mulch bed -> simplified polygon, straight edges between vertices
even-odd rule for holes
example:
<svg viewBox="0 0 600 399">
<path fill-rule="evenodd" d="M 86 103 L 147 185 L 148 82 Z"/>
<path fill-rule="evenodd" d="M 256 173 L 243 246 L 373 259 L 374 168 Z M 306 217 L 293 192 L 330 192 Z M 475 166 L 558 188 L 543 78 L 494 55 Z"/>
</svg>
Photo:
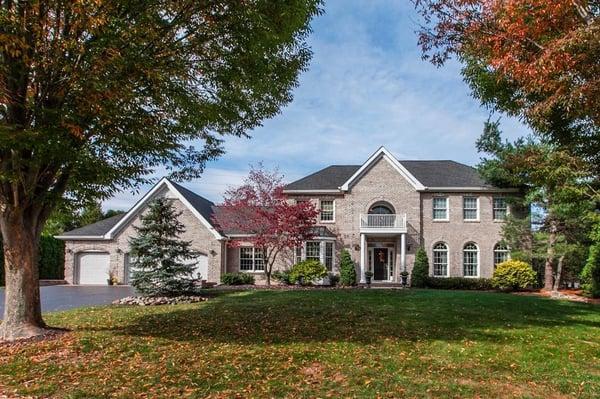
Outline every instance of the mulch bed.
<svg viewBox="0 0 600 399">
<path fill-rule="evenodd" d="M 526 292 L 519 292 L 514 294 L 519 295 L 530 295 L 544 297 L 554 299 L 562 300 L 566 300 L 576 302 L 596 304 L 600 304 L 600 298 L 590 298 L 583 295 L 583 290 L 566 289 L 562 289 L 564 290 L 554 291 L 541 290 Z"/>
</svg>

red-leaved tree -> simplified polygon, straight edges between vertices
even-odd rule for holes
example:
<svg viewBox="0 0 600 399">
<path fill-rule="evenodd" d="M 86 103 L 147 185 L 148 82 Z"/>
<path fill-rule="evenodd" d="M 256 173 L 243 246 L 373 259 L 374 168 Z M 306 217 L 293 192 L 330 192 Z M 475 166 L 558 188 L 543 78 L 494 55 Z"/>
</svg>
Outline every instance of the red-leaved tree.
<svg viewBox="0 0 600 399">
<path fill-rule="evenodd" d="M 281 253 L 299 246 L 305 241 L 313 238 L 313 227 L 316 222 L 318 211 L 313 204 L 307 201 L 299 202 L 289 200 L 284 193 L 283 176 L 277 171 L 266 171 L 260 163 L 257 167 L 252 167 L 247 178 L 241 186 L 229 189 L 225 192 L 224 201 L 218 208 L 213 219 L 214 223 L 223 231 L 235 237 L 228 242 L 230 246 L 236 247 L 249 242 L 257 249 L 262 250 L 264 262 L 264 269 L 267 285 L 270 283 L 273 266 Z"/>
</svg>

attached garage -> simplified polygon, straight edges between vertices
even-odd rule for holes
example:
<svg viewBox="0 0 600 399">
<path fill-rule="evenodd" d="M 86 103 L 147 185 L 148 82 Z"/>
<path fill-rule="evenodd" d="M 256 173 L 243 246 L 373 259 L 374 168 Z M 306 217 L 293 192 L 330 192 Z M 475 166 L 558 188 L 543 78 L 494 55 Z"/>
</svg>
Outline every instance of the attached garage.
<svg viewBox="0 0 600 399">
<path fill-rule="evenodd" d="M 81 252 L 78 256 L 77 280 L 78 284 L 87 285 L 108 285 L 107 281 L 109 277 L 110 258 L 108 253 L 94 252 Z"/>
</svg>

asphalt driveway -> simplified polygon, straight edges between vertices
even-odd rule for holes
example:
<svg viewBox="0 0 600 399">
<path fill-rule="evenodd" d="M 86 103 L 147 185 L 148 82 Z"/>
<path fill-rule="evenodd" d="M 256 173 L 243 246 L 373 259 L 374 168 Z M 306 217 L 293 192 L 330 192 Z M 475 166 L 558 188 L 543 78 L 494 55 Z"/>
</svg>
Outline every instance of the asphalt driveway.
<svg viewBox="0 0 600 399">
<path fill-rule="evenodd" d="M 110 304 L 113 300 L 122 298 L 134 294 L 133 288 L 129 286 L 82 286 L 60 285 L 58 286 L 47 286 L 41 287 L 41 300 L 42 312 L 51 312 L 92 305 L 101 305 Z M 0 319 L 4 311 L 4 305 L 5 301 L 4 288 L 0 288 Z"/>
</svg>

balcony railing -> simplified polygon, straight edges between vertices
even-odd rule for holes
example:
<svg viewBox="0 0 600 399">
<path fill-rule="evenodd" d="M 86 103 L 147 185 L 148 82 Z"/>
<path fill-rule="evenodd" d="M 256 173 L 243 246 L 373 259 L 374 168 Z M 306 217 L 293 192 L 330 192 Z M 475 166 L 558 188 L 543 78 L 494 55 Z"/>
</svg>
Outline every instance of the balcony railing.
<svg viewBox="0 0 600 399">
<path fill-rule="evenodd" d="M 360 214 L 360 225 L 361 229 L 376 230 L 386 231 L 387 230 L 406 230 L 406 214 L 399 215 L 397 214 Z"/>
</svg>

